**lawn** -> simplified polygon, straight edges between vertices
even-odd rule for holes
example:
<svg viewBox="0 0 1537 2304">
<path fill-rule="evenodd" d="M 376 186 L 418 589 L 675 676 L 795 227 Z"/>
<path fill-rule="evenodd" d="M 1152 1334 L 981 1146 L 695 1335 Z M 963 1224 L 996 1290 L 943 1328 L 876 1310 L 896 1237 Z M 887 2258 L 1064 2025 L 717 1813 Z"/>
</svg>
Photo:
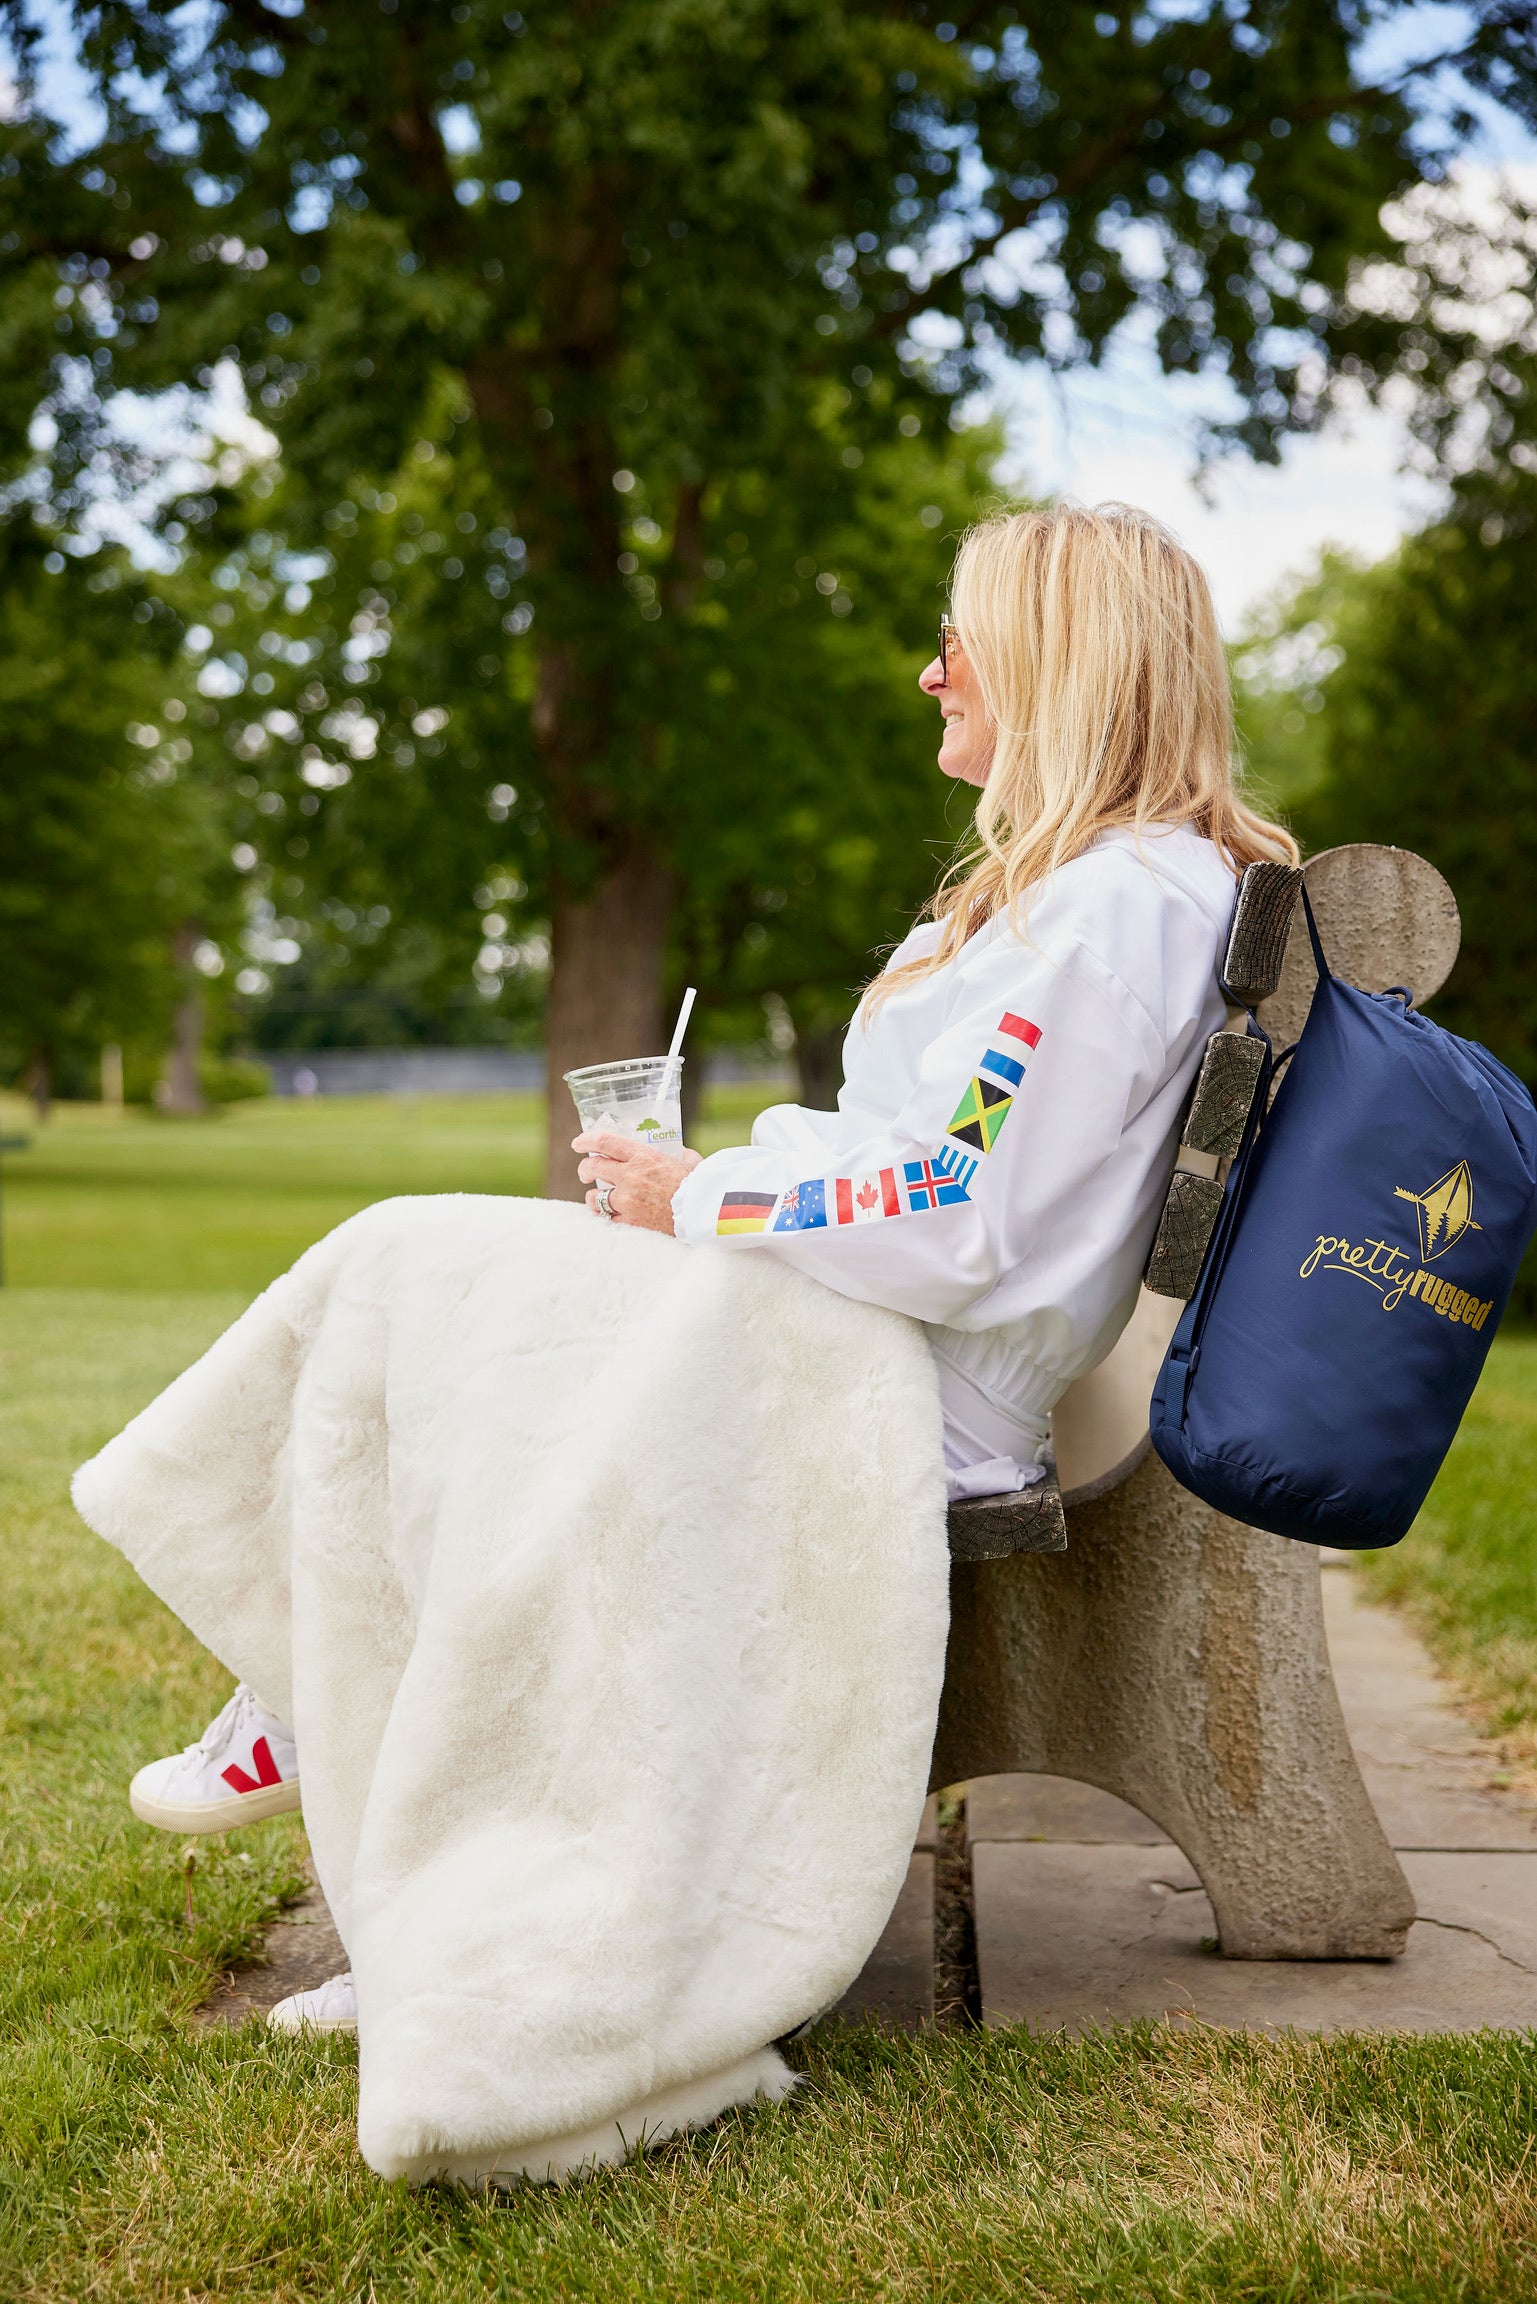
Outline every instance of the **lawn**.
<svg viewBox="0 0 1537 2304">
<path fill-rule="evenodd" d="M 507 1097 L 266 1099 L 235 1105 L 206 1120 L 167 1120 L 143 1108 L 112 1109 L 90 1104 L 60 1106 L 42 1130 L 17 1098 L 0 1096 L 0 1133 L 30 1135 L 30 1150 L 4 1156 L 6 1274 L 14 1285 L 144 1291 L 228 1289 L 254 1295 L 314 1240 L 359 1209 L 389 1195 L 420 1192 L 533 1193 L 540 1189 L 544 1124 L 541 1098 Z M 710 1091 L 694 1139 L 704 1151 L 743 1138 L 765 1095 L 745 1084 Z"/>
<path fill-rule="evenodd" d="M 837 2299 L 1219 2300 L 1516 2299 L 1537 2294 L 1537 2049 L 1512 2037 L 1285 2041 L 1147 2027 L 1082 2042 L 961 2033 L 898 2041 L 829 2027 L 796 2053 L 808 2084 L 787 2107 L 739 2118 L 594 2183 L 488 2203 L 379 2185 L 357 2160 L 351 2046 L 201 2032 L 189 2019 L 220 1966 L 251 1947 L 297 1881 L 303 1840 L 292 1818 L 186 1850 L 131 1820 L 121 1790 L 134 1764 L 195 1734 L 227 1689 L 222 1675 L 113 1554 L 75 1523 L 64 1493 L 67 1471 L 198 1350 L 313 1233 L 371 1198 L 400 1189 L 504 1190 L 531 1180 L 538 1111 L 507 1103 L 247 1108 L 196 1126 L 67 1112 L 14 1168 L 13 1286 L 0 1301 L 0 2028 L 0 2300 L 258 2300 L 665 2299 L 786 2304 Z M 1486 1684 L 1510 1731 L 1530 1729 L 1537 1616 L 1530 1571 L 1537 1450 L 1537 1346 L 1503 1342 L 1429 1513 L 1399 1558 L 1376 1566 Z"/>
</svg>

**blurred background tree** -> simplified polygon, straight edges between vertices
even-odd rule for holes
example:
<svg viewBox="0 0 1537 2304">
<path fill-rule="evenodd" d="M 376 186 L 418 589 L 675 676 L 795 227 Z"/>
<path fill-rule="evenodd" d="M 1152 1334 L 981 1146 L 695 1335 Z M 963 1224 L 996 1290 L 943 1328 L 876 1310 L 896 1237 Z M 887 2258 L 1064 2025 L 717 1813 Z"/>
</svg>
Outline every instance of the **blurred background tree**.
<svg viewBox="0 0 1537 2304">
<path fill-rule="evenodd" d="M 1372 567 L 1331 555 L 1262 610 L 1237 654 L 1242 719 L 1254 772 L 1288 805 L 1297 832 L 1311 850 L 1349 840 L 1384 840 L 1416 848 L 1439 866 L 1455 890 L 1464 921 L 1460 959 L 1434 1010 L 1450 1028 L 1481 1040 L 1532 1086 L 1537 1086 L 1537 912 L 1529 899 L 1537 866 L 1537 214 L 1516 193 L 1448 190 L 1420 195 L 1406 224 L 1403 257 L 1363 283 L 1360 292 L 1399 327 L 1412 358 L 1413 397 L 1404 403 L 1427 470 L 1448 476 L 1446 512 Z"/>
<path fill-rule="evenodd" d="M 1440 59 L 1367 87 L 1349 60 L 1369 14 L 1350 0 L 1273 0 L 1245 9 L 959 8 L 941 22 L 923 5 L 631 0 L 534 19 L 478 1 L 331 0 L 327 8 L 116 0 L 68 9 L 93 128 L 71 139 L 38 112 L 39 18 L 5 0 L 22 101 L 0 130 L 0 239 L 12 263 L 0 364 L 0 448 L 10 472 L 44 468 L 54 519 L 103 452 L 122 390 L 155 395 L 234 371 L 281 449 L 268 538 L 205 547 L 233 594 L 272 583 L 272 554 L 310 557 L 321 652 L 342 669 L 298 683 L 231 802 L 317 803 L 307 824 L 246 841 L 281 878 L 272 918 L 390 916 L 390 966 L 401 969 L 408 906 L 423 986 L 447 982 L 468 935 L 538 898 L 553 950 L 545 1026 L 552 1069 L 658 1040 L 670 973 L 718 939 L 741 869 L 698 845 L 742 767 L 700 732 L 747 725 L 710 697 L 773 692 L 731 652 L 769 629 L 764 555 L 814 572 L 779 584 L 785 655 L 849 686 L 866 597 L 816 580 L 855 567 L 853 479 L 909 440 L 941 449 L 953 413 L 1014 353 L 1063 365 L 1095 356 L 1133 310 L 1150 314 L 1165 367 L 1225 369 L 1238 393 L 1230 436 L 1260 455 L 1327 406 L 1331 355 L 1372 380 L 1401 361 L 1399 325 L 1346 295 L 1353 262 L 1388 247 L 1380 204 L 1428 167 L 1408 99 Z M 754 984 L 748 926 L 764 929 L 804 1015 L 854 956 L 856 891 L 867 888 L 878 940 L 901 886 L 845 844 L 838 960 L 792 968 L 792 892 L 817 838 L 781 812 L 751 878 L 786 904 L 742 920 L 732 986 Z M 1484 6 L 1458 18 L 1449 47 L 1470 83 L 1531 114 L 1526 11 Z M 216 489 L 168 498 L 159 517 L 184 550 L 223 515 Z M 515 978 L 538 931 L 477 943 L 481 977 Z M 348 699 L 376 726 L 372 756 L 334 731 Z M 794 913 L 821 934 L 840 907 L 808 896 Z M 559 1106 L 551 1099 L 558 1188 L 570 1189 Z M 254 686 L 257 654 L 212 677 Z M 300 792 L 265 781 L 291 754 Z"/>
<path fill-rule="evenodd" d="M 0 715 L 6 735 L 0 784 L 0 1064 L 26 1079 L 42 1111 L 53 1093 L 95 1095 L 102 1046 L 126 1047 L 130 1071 L 160 1078 L 162 1100 L 184 1110 L 202 1105 L 201 1028 L 206 989 L 225 965 L 217 937 L 238 930 L 238 906 L 222 823 L 182 767 L 190 751 L 162 710 L 179 624 L 119 550 L 79 558 L 48 548 L 30 522 L 0 523 Z M 175 1060 L 160 1070 L 168 1037 Z"/>
</svg>

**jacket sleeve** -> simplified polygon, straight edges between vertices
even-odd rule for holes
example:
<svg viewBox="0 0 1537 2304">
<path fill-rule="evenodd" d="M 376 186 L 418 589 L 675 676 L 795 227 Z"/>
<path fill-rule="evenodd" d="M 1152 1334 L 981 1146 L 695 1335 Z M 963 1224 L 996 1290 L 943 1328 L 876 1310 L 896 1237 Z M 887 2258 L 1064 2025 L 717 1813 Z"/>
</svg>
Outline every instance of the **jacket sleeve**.
<svg viewBox="0 0 1537 2304">
<path fill-rule="evenodd" d="M 691 1172 L 673 1201 L 676 1234 L 691 1244 L 719 1242 L 777 1255 L 842 1293 L 934 1323 L 955 1324 L 982 1304 L 1001 1276 L 1046 1255 L 1065 1224 L 1087 1229 L 1113 1221 L 1095 1185 L 1163 1067 L 1164 1051 L 1150 1018 L 1114 973 L 1082 942 L 1050 953 L 1010 936 L 997 939 L 971 966 L 892 1123 L 811 1167 L 797 1151 L 755 1145 L 717 1153 Z"/>
</svg>

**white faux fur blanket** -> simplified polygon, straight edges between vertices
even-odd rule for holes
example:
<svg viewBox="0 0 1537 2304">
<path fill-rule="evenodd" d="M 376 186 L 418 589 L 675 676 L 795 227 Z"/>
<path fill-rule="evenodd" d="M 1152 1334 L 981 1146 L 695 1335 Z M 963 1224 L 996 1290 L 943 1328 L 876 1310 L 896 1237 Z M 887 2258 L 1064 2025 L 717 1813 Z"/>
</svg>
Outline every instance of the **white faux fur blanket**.
<svg viewBox="0 0 1537 2304">
<path fill-rule="evenodd" d="M 874 1945 L 900 1885 L 921 1810 L 942 1675 L 947 1609 L 945 1502 L 936 1378 L 919 1328 L 838 1296 L 765 1256 L 685 1248 L 550 1202 L 460 1196 L 387 1201 L 350 1220 L 313 1249 L 75 1479 L 77 1507 L 223 1662 L 296 1727 L 310 1845 L 358 1984 L 361 2150 L 380 2175 L 477 2180 L 590 2166 L 793 2084 L 771 2041 L 839 1998 Z"/>
</svg>

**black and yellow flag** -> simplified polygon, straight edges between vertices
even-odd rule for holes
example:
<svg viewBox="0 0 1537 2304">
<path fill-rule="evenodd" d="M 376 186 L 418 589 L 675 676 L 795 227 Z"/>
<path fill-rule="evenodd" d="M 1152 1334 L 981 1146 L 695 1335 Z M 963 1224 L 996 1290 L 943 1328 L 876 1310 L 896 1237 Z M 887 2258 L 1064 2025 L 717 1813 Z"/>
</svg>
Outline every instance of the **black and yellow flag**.
<svg viewBox="0 0 1537 2304">
<path fill-rule="evenodd" d="M 1011 1093 L 989 1080 L 974 1076 L 949 1124 L 947 1132 L 952 1139 L 972 1147 L 984 1154 L 991 1152 L 1012 1104 Z"/>
</svg>

